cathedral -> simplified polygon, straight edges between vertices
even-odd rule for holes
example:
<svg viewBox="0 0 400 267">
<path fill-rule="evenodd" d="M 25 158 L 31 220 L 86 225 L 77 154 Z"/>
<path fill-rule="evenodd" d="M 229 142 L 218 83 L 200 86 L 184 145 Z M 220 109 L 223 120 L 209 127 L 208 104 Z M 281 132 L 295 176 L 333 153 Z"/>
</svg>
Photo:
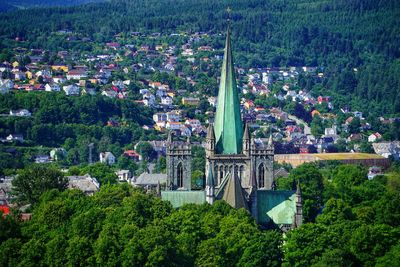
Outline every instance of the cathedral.
<svg viewBox="0 0 400 267">
<path fill-rule="evenodd" d="M 273 167 L 274 157 L 273 141 L 271 135 L 267 144 L 256 144 L 251 136 L 247 123 L 243 123 L 241 116 L 239 98 L 235 75 L 231 46 L 230 31 L 228 27 L 218 97 L 218 103 L 214 123 L 209 125 L 205 144 L 206 156 L 206 175 L 204 191 L 191 190 L 191 147 L 190 142 L 174 142 L 170 133 L 167 142 L 167 182 L 165 191 L 160 192 L 162 199 L 170 201 L 175 208 L 188 203 L 195 203 L 200 204 L 206 202 L 212 205 L 215 200 L 223 200 L 235 208 L 243 208 L 249 211 L 259 224 L 267 226 L 276 225 L 284 231 L 302 225 L 302 204 L 300 187 L 295 191 L 288 191 L 276 190 Z"/>
</svg>

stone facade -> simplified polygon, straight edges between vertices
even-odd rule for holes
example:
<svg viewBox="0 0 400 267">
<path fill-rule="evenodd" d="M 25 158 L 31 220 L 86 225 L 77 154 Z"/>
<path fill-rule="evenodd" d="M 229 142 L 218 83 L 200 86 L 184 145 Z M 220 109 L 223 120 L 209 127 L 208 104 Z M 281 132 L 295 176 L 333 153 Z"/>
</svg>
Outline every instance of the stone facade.
<svg viewBox="0 0 400 267">
<path fill-rule="evenodd" d="M 191 163 L 192 159 L 191 150 L 191 146 L 189 141 L 184 143 L 180 142 L 174 142 L 172 139 L 171 133 L 170 131 L 167 143 L 167 151 L 166 155 L 167 167 L 167 190 L 191 190 Z"/>
<path fill-rule="evenodd" d="M 271 138 L 267 146 L 257 146 L 251 139 L 249 135 L 247 125 L 245 128 L 243 142 L 243 149 L 241 154 L 217 154 L 215 150 L 215 137 L 213 133 L 213 127 L 211 124 L 208 129 L 208 133 L 206 143 L 206 173 L 210 174 L 210 168 L 212 169 L 216 188 L 219 188 L 224 178 L 229 174 L 237 175 L 241 183 L 242 188 L 249 194 L 253 178 L 256 182 L 256 187 L 260 189 L 272 189 L 274 180 L 273 173 L 273 166 L 274 152 Z"/>
</svg>

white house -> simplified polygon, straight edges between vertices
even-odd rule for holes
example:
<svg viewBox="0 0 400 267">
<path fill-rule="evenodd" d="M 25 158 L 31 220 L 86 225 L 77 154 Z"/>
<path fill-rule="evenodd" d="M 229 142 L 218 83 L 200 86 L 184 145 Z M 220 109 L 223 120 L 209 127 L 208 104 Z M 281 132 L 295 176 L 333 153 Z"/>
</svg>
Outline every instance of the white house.
<svg viewBox="0 0 400 267">
<path fill-rule="evenodd" d="M 77 85 L 73 84 L 74 85 L 63 86 L 63 91 L 64 91 L 66 95 L 79 95 L 80 93 L 80 89 Z"/>
<path fill-rule="evenodd" d="M 61 89 L 59 85 L 55 83 L 51 84 L 50 85 L 49 83 L 45 85 L 45 91 L 52 92 L 52 91 L 57 92 L 61 91 Z"/>
<path fill-rule="evenodd" d="M 161 99 L 161 103 L 162 105 L 166 105 L 168 106 L 173 104 L 173 101 L 171 97 L 162 97 Z"/>
<path fill-rule="evenodd" d="M 103 152 L 105 153 L 100 153 L 100 162 L 102 163 L 106 163 L 108 165 L 112 165 L 114 164 L 116 159 L 114 155 L 110 152 Z"/>
<path fill-rule="evenodd" d="M 121 182 L 126 182 L 124 181 L 129 182 L 131 180 L 132 176 L 130 171 L 128 170 L 120 170 L 115 172 L 115 173 L 118 177 L 118 180 Z"/>
<path fill-rule="evenodd" d="M 381 133 L 380 135 L 377 131 L 376 133 L 374 133 L 368 136 L 368 142 L 376 142 L 377 140 L 382 138 Z"/>
<path fill-rule="evenodd" d="M 53 82 L 59 84 L 65 83 L 67 81 L 66 78 L 65 78 L 62 76 L 56 76 L 58 77 L 53 77 Z"/>
<path fill-rule="evenodd" d="M 163 122 L 167 121 L 167 115 L 164 113 L 155 113 L 153 116 L 153 121 L 157 123 L 158 122 Z"/>
<path fill-rule="evenodd" d="M 145 106 L 154 106 L 155 102 L 155 96 L 153 94 L 149 93 L 143 95 L 143 102 Z"/>
<path fill-rule="evenodd" d="M 87 77 L 87 74 L 85 70 L 77 69 L 73 69 L 75 70 L 70 70 L 66 76 L 68 80 L 72 80 L 71 79 L 75 80 L 79 80 Z"/>
<path fill-rule="evenodd" d="M 115 98 L 118 94 L 116 91 L 110 90 L 106 90 L 104 91 L 100 94 L 111 98 Z"/>
<path fill-rule="evenodd" d="M 172 122 L 176 122 L 181 120 L 181 116 L 179 112 L 175 110 L 165 113 L 167 114 L 167 121 Z"/>
<path fill-rule="evenodd" d="M 5 140 L 12 142 L 12 141 L 16 141 L 23 142 L 24 141 L 23 136 L 22 134 L 11 134 L 5 138 L 7 139 Z"/>
<path fill-rule="evenodd" d="M 182 125 L 182 123 L 178 122 L 167 122 L 166 127 L 167 129 L 174 130 L 180 130 L 180 129 Z"/>
<path fill-rule="evenodd" d="M 0 93 L 4 94 L 9 92 L 9 90 L 11 90 L 14 86 L 14 84 L 11 80 L 7 79 L 0 79 Z"/>
<path fill-rule="evenodd" d="M 19 109 L 17 110 L 10 110 L 10 115 L 13 116 L 28 117 L 32 115 L 31 112 L 30 112 L 26 109 Z"/>
<path fill-rule="evenodd" d="M 49 163 L 50 161 L 50 157 L 47 155 L 37 155 L 35 158 L 35 163 Z"/>
</svg>

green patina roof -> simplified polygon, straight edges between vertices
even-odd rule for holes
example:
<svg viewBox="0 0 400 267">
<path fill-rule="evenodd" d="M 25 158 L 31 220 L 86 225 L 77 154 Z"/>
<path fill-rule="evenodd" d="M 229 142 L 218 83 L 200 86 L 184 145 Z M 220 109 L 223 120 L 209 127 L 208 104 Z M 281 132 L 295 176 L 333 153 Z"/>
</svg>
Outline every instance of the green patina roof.
<svg viewBox="0 0 400 267">
<path fill-rule="evenodd" d="M 240 105 L 234 70 L 234 65 L 232 56 L 230 34 L 230 29 L 228 28 L 223 62 L 218 97 L 218 102 L 214 126 L 216 142 L 216 154 L 240 154 L 242 147 L 243 129 L 240 112 Z"/>
<path fill-rule="evenodd" d="M 261 190 L 257 190 L 257 203 L 259 222 L 263 224 L 269 223 L 272 220 L 276 224 L 292 224 L 293 220 L 296 210 L 296 206 L 295 191 L 281 191 Z"/>
<path fill-rule="evenodd" d="M 163 191 L 162 190 L 161 195 L 162 200 L 163 200 L 171 202 L 172 206 L 175 208 L 183 206 L 185 204 L 201 204 L 205 203 L 206 199 L 205 198 L 205 191 Z"/>
</svg>

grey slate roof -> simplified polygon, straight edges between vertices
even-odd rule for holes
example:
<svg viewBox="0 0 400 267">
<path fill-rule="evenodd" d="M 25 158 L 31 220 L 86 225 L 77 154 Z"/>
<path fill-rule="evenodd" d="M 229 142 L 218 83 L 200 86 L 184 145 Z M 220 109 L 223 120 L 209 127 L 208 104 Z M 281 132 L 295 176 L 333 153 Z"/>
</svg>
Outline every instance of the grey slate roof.
<svg viewBox="0 0 400 267">
<path fill-rule="evenodd" d="M 155 173 L 151 174 L 147 173 L 142 173 L 136 180 L 134 183 L 136 186 L 147 186 L 145 185 L 155 186 L 159 183 L 158 182 L 161 184 L 166 183 L 167 179 L 167 175 L 162 173 Z"/>
</svg>

